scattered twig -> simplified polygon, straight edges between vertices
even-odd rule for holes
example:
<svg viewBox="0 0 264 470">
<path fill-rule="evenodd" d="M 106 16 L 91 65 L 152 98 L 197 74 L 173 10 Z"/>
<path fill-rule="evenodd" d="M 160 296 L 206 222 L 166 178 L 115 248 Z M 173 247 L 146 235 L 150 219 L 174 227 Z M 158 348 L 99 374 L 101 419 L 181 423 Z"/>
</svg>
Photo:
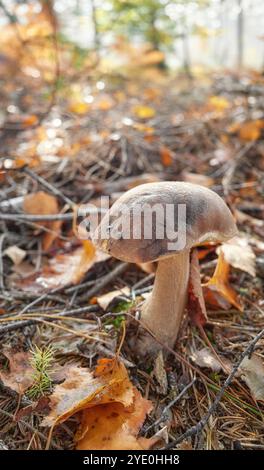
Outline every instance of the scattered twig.
<svg viewBox="0 0 264 470">
<path fill-rule="evenodd" d="M 219 391 L 216 396 L 215 399 L 210 407 L 207 412 L 197 424 L 189 429 L 179 437 L 174 440 L 162 449 L 163 450 L 174 448 L 174 447 L 187 438 L 201 432 L 208 422 L 211 416 L 215 411 L 219 404 L 224 394 L 226 389 L 228 388 L 232 381 L 242 362 L 246 356 L 250 356 L 254 350 L 255 346 L 260 339 L 264 336 L 264 329 L 258 333 L 241 355 L 239 359 L 235 365 Z"/>
<path fill-rule="evenodd" d="M 28 167 L 24 167 L 22 171 L 39 183 L 45 188 L 55 195 L 59 197 L 64 200 L 64 202 L 70 206 L 71 208 L 75 207 L 75 203 L 61 192 L 61 191 L 50 183 L 45 180 L 45 179 L 38 175 L 29 168 Z"/>
<path fill-rule="evenodd" d="M 4 288 L 4 276 L 3 263 L 3 259 L 2 250 L 4 239 L 6 235 L 5 233 L 4 233 L 0 235 L 0 288 L 3 292 Z"/>
<path fill-rule="evenodd" d="M 0 335 L 4 334 L 8 332 L 12 331 L 29 326 L 33 325 L 37 323 L 41 320 L 41 316 L 40 314 L 39 318 L 35 318 L 28 320 L 17 320 L 12 323 L 10 323 L 1 327 L 0 328 Z M 57 315 L 50 318 L 50 321 L 54 321 L 64 317 L 66 316 L 77 315 L 85 313 L 94 313 L 100 310 L 100 307 L 96 305 L 90 305 L 88 306 L 82 307 L 75 309 L 74 309 L 60 313 Z"/>
<path fill-rule="evenodd" d="M 196 379 L 197 378 L 193 378 L 193 379 L 190 383 L 186 385 L 182 391 L 162 410 L 162 414 L 161 415 L 155 422 L 145 429 L 145 434 L 151 430 L 154 427 L 161 423 L 166 415 L 166 414 L 172 406 L 174 406 L 185 394 L 188 389 L 195 383 Z"/>
<path fill-rule="evenodd" d="M 122 274 L 128 269 L 129 265 L 129 263 L 123 263 L 118 264 L 112 271 L 101 278 L 98 281 L 94 287 L 93 287 L 89 290 L 83 295 L 79 298 L 80 301 L 84 300 L 88 300 L 90 298 L 94 296 L 103 288 L 108 284 L 112 282 L 115 279 Z"/>
</svg>

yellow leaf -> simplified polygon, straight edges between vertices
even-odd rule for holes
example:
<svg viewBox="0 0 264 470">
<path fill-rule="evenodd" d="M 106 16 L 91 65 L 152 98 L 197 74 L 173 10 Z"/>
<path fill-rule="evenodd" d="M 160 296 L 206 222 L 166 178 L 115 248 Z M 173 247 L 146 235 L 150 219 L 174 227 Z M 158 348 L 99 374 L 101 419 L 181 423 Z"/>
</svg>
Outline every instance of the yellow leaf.
<svg viewBox="0 0 264 470">
<path fill-rule="evenodd" d="M 141 119 L 149 119 L 155 116 L 156 113 L 154 109 L 150 107 L 141 105 L 136 105 L 138 106 L 134 106 L 133 111 L 136 116 Z"/>
<path fill-rule="evenodd" d="M 215 110 L 220 112 L 224 111 L 230 107 L 230 103 L 229 102 L 226 98 L 218 96 L 211 96 L 209 100 L 209 105 L 213 107 Z"/>
<path fill-rule="evenodd" d="M 69 111 L 74 113 L 77 114 L 82 115 L 86 114 L 89 110 L 90 109 L 90 105 L 84 102 L 72 102 L 69 106 Z"/>
</svg>

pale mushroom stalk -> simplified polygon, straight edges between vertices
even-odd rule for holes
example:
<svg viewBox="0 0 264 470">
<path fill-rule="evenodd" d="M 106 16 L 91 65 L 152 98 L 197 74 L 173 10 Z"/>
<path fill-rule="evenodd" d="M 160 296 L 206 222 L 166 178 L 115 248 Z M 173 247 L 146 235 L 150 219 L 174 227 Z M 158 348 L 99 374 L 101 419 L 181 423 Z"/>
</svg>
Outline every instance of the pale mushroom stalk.
<svg viewBox="0 0 264 470">
<path fill-rule="evenodd" d="M 188 290 L 190 255 L 189 249 L 178 254 L 158 261 L 158 265 L 156 273 L 153 291 L 143 305 L 141 313 L 141 318 L 142 324 L 148 328 L 162 344 L 172 348 L 175 344 L 186 305 Z"/>
</svg>

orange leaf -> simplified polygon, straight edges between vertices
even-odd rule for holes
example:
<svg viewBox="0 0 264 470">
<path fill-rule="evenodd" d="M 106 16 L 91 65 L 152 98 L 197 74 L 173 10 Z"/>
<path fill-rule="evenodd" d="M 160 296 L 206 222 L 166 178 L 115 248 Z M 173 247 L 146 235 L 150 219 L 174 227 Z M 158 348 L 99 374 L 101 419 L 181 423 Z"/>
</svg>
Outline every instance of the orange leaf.
<svg viewBox="0 0 264 470">
<path fill-rule="evenodd" d="M 42 191 L 28 195 L 24 197 L 23 206 L 24 211 L 28 214 L 35 215 L 54 215 L 59 213 L 59 207 L 57 199 L 53 196 L 49 194 Z M 52 221 L 50 222 L 39 222 L 38 225 L 48 228 L 50 232 L 45 232 L 42 242 L 43 250 L 48 250 L 51 246 L 55 239 L 59 236 L 61 228 L 62 222 L 60 221 Z"/>
<path fill-rule="evenodd" d="M 23 124 L 25 127 L 29 127 L 37 124 L 38 122 L 38 117 L 35 115 L 30 115 L 23 117 L 23 121 L 22 119 Z"/>
<path fill-rule="evenodd" d="M 230 306 L 230 304 L 236 307 L 239 311 L 243 311 L 243 307 L 239 301 L 238 296 L 236 292 L 229 284 L 229 273 L 230 269 L 229 264 L 225 260 L 224 255 L 221 251 L 218 258 L 217 266 L 213 276 L 203 287 L 203 291 L 206 303 L 215 307 L 220 307 L 227 310 Z"/>
<path fill-rule="evenodd" d="M 89 240 L 85 240 L 82 246 L 77 248 L 70 253 L 60 254 L 50 260 L 49 265 L 43 267 L 42 271 L 27 277 L 18 284 L 24 289 L 28 291 L 41 291 L 58 287 L 62 287 L 71 284 L 76 284 L 81 281 L 86 272 L 93 266 L 96 261 L 100 261 L 100 257 L 96 258 L 95 246 Z"/>
<path fill-rule="evenodd" d="M 48 426 L 54 425 L 64 421 L 77 412 L 101 404 L 112 402 L 116 402 L 121 403 L 125 406 L 129 406 L 132 404 L 134 395 L 133 386 L 129 380 L 125 366 L 115 359 L 99 359 L 97 368 L 93 374 L 87 369 L 78 367 L 76 364 L 69 367 L 66 380 L 63 383 L 56 386 L 53 393 L 50 398 L 51 412 L 43 421 L 43 425 Z"/>
<path fill-rule="evenodd" d="M 256 120 L 254 121 L 244 123 L 240 128 L 239 133 L 239 135 L 240 139 L 244 141 L 254 141 L 258 139 L 261 135 L 261 129 L 263 129 L 264 125 L 264 121 L 260 120 Z"/>
<path fill-rule="evenodd" d="M 160 149 L 160 153 L 162 164 L 166 167 L 171 166 L 173 162 L 173 154 L 169 148 L 165 146 L 161 146 Z"/>
<path fill-rule="evenodd" d="M 149 449 L 155 443 L 156 439 L 137 438 L 137 435 L 145 419 L 146 415 L 152 408 L 151 403 L 140 395 L 139 391 L 134 388 L 134 400 L 132 405 L 126 407 L 120 403 L 112 403 L 101 405 L 83 412 L 80 433 L 82 437 L 77 444 L 77 450 L 138 450 Z"/>
</svg>

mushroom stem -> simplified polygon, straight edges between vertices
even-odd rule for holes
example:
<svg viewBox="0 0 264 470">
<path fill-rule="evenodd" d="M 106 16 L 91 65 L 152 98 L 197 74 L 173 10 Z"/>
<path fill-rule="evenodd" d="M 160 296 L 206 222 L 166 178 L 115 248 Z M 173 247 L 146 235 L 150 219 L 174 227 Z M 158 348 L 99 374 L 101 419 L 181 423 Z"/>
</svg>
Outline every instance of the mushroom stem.
<svg viewBox="0 0 264 470">
<path fill-rule="evenodd" d="M 159 261 L 155 279 L 154 286 L 151 296 L 147 299 L 142 308 L 141 317 L 141 321 L 148 329 L 152 331 L 156 338 L 163 344 L 173 348 L 177 337 L 187 300 L 190 260 L 189 262 L 190 253 L 188 249 L 176 255 L 163 259 Z M 159 346 L 156 342 L 156 347 L 159 348 Z"/>
</svg>

